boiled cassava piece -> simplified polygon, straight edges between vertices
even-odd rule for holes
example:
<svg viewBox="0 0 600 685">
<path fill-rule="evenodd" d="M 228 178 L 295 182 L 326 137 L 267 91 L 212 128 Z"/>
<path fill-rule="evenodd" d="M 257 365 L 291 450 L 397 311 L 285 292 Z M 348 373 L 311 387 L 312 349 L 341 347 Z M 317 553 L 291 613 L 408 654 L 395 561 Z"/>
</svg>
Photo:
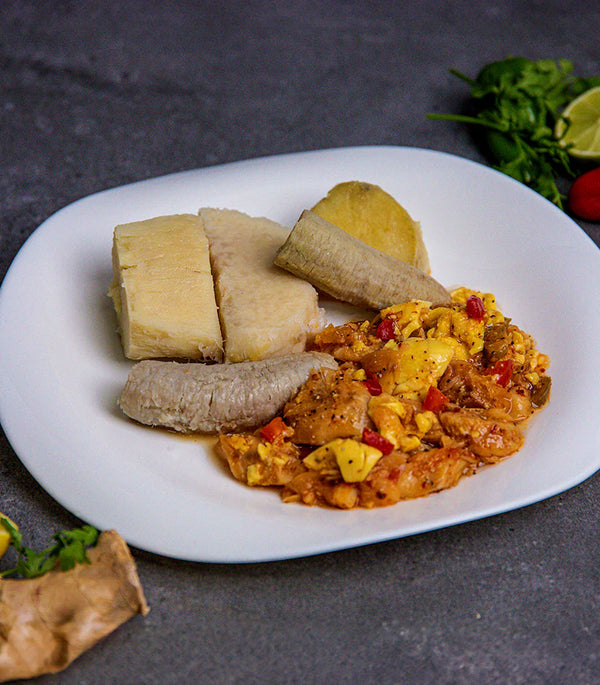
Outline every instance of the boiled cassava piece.
<svg viewBox="0 0 600 685">
<path fill-rule="evenodd" d="M 275 267 L 273 261 L 276 252 L 286 239 L 290 229 L 264 217 L 253 217 L 235 210 L 204 208 L 199 211 L 209 243 L 211 262 L 215 280 L 215 290 L 224 340 L 225 362 L 256 361 L 285 354 L 303 352 L 308 339 L 321 329 L 325 323 L 324 312 L 318 306 L 317 292 L 309 283 Z"/>
</svg>

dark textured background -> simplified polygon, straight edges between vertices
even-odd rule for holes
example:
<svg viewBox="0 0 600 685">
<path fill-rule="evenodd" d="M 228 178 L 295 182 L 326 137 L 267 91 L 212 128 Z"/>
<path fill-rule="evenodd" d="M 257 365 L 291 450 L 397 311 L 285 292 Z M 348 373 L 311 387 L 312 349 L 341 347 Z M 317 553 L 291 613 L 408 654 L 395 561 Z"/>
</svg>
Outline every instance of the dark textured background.
<svg viewBox="0 0 600 685">
<path fill-rule="evenodd" d="M 23 2 L 6 0 L 0 4 L 0 197 L 1 277 L 29 234 L 57 209 L 95 191 L 162 174 L 258 156 L 321 148 L 368 144 L 395 144 L 431 148 L 482 161 L 464 126 L 426 120 L 426 112 L 458 110 L 464 102 L 466 87 L 447 72 L 451 66 L 474 76 L 484 63 L 514 53 L 533 58 L 571 58 L 579 75 L 600 74 L 600 5 L 597 1 L 405 2 L 298 1 L 294 2 Z M 423 535 L 305 559 L 240 566 L 179 563 L 136 552 L 139 571 L 152 610 L 148 617 L 133 619 L 79 659 L 64 673 L 38 681 L 94 685 L 108 683 L 451 683 L 600 684 L 599 547 L 600 479 L 597 475 L 561 495 L 517 511 Z M 43 545 L 56 530 L 79 523 L 35 483 L 0 434 L 0 508 L 21 523 L 32 546 Z M 599 244 L 599 225 L 579 223 Z"/>
</svg>

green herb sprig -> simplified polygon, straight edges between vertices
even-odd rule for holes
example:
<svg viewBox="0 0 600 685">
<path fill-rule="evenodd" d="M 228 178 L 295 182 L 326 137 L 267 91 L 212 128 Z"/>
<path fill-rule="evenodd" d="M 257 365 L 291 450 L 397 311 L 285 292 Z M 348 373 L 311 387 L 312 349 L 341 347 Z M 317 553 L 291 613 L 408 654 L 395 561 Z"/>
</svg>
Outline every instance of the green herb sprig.
<svg viewBox="0 0 600 685">
<path fill-rule="evenodd" d="M 573 99 L 590 88 L 600 84 L 600 77 L 584 78 L 572 76 L 573 66 L 569 60 L 542 60 L 534 61 L 521 57 L 511 57 L 486 65 L 474 80 L 452 68 L 451 73 L 470 85 L 472 114 L 428 114 L 429 119 L 462 122 L 473 126 L 484 155 L 490 160 L 495 168 L 529 186 L 562 208 L 564 196 L 558 189 L 556 177 L 572 178 L 578 173 L 566 147 L 554 136 L 554 129 L 564 107 Z"/>
<path fill-rule="evenodd" d="M 86 552 L 87 548 L 96 545 L 99 534 L 97 529 L 88 525 L 68 531 L 62 531 L 53 536 L 54 544 L 39 552 L 27 547 L 22 544 L 22 535 L 16 527 L 5 517 L 0 517 L 0 523 L 7 531 L 11 538 L 11 544 L 17 554 L 17 560 L 15 566 L 0 573 L 0 577 L 11 577 L 34 578 L 40 576 L 57 567 L 64 571 L 72 568 L 78 563 L 90 563 Z"/>
</svg>

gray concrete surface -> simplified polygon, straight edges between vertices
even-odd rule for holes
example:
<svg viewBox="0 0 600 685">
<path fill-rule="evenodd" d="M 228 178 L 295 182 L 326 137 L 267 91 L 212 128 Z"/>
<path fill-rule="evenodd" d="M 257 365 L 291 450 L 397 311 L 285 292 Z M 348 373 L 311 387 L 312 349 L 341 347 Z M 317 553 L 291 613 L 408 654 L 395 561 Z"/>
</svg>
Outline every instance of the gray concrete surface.
<svg viewBox="0 0 600 685">
<path fill-rule="evenodd" d="M 600 5 L 595 1 L 375 2 L 299 0 L 295 2 L 181 2 L 5 1 L 0 4 L 0 274 L 2 278 L 21 245 L 42 221 L 60 208 L 95 191 L 167 173 L 271 154 L 363 144 L 401 144 L 435 149 L 483 161 L 464 126 L 427 121 L 426 112 L 458 110 L 466 89 L 448 73 L 449 66 L 474 75 L 484 63 L 511 54 L 572 60 L 579 75 L 600 74 Z M 135 551 L 139 572 L 152 610 L 148 617 L 131 620 L 59 675 L 40 678 L 39 683 L 86 684 L 253 683 L 555 684 L 588 685 L 600 682 L 600 478 L 596 475 L 565 493 L 516 511 L 422 535 L 309 558 L 261 564 L 219 565 L 178 562 Z M 22 524 L 32 545 L 42 545 L 57 530 L 79 522 L 36 483 L 0 434 L 0 508 Z M 599 225 L 579 223 L 599 245 Z"/>
</svg>

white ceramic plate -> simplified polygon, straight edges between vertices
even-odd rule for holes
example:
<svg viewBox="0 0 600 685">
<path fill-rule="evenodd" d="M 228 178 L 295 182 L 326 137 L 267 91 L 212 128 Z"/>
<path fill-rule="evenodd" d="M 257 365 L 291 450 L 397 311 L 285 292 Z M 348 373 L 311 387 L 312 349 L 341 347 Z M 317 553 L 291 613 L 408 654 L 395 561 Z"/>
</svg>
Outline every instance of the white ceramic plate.
<svg viewBox="0 0 600 685">
<path fill-rule="evenodd" d="M 247 161 L 181 173 L 105 191 L 76 202 L 53 215 L 32 234 L 11 266 L 0 292 L 0 416 L 5 431 L 20 459 L 42 486 L 75 515 L 101 529 L 116 528 L 133 546 L 163 555 L 195 561 L 226 562 L 264 561 L 309 555 L 413 534 L 496 514 L 546 498 L 578 483 L 600 468 L 600 359 L 596 350 L 600 336 L 600 251 L 575 223 L 541 196 L 503 175 L 481 165 L 443 153 L 411 148 L 360 147 L 301 153 Z M 551 355 L 552 402 L 529 425 L 525 446 L 518 454 L 463 481 L 453 490 L 379 510 L 345 512 L 280 503 L 278 492 L 247 488 L 234 481 L 204 443 L 135 425 L 120 414 L 115 403 L 132 363 L 123 359 L 107 289 L 111 276 L 112 229 L 116 224 L 168 213 L 195 212 L 202 206 L 234 208 L 292 226 L 303 208 L 312 206 L 335 183 L 353 178 L 379 184 L 398 199 L 422 225 L 434 275 L 447 287 L 461 284 L 495 293 L 503 311 L 537 339 L 539 349 Z"/>
</svg>

